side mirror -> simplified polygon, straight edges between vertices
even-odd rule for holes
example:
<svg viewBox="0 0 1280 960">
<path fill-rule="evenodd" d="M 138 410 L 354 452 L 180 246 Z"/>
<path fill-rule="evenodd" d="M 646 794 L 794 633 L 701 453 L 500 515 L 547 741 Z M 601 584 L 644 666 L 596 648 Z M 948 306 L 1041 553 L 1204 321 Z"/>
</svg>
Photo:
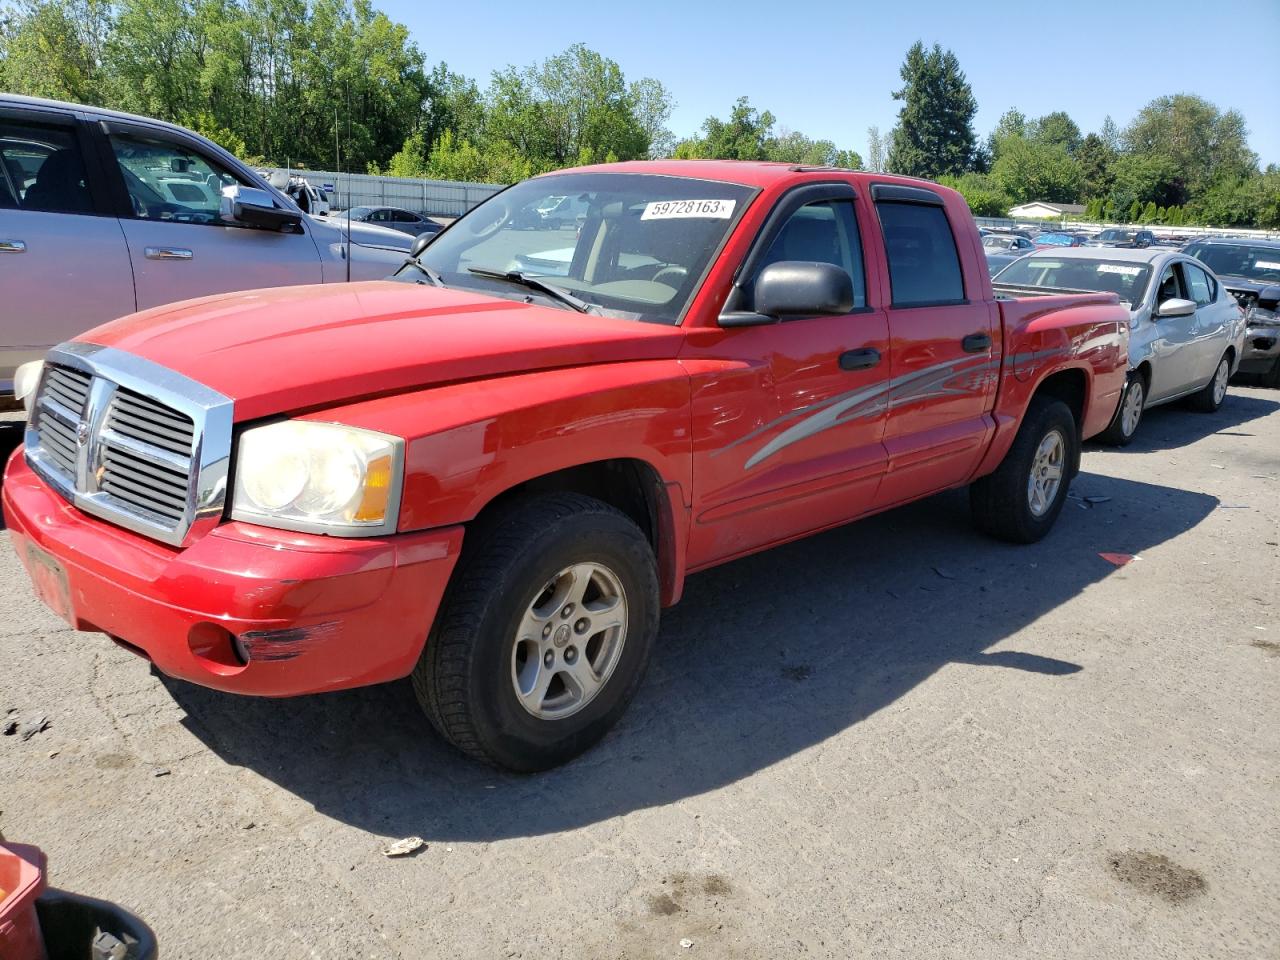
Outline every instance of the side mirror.
<svg viewBox="0 0 1280 960">
<path fill-rule="evenodd" d="M 296 212 L 275 206 L 274 198 L 268 191 L 234 184 L 223 188 L 220 203 L 220 216 L 225 221 L 245 226 L 274 230 L 299 227 L 302 217 Z"/>
<path fill-rule="evenodd" d="M 414 239 L 411 245 L 409 253 L 409 257 L 415 259 L 420 256 L 437 234 L 430 232 L 424 232 L 418 234 Z"/>
<path fill-rule="evenodd" d="M 853 310 L 854 297 L 851 277 L 843 269 L 828 263 L 800 261 L 784 261 L 771 264 L 761 271 L 754 284 L 754 312 L 723 313 L 718 320 L 721 327 L 751 326 L 772 323 L 787 317 L 841 315 Z"/>
<path fill-rule="evenodd" d="M 1193 315 L 1196 310 L 1196 302 L 1180 298 L 1171 298 L 1161 303 L 1157 308 L 1156 316 L 1162 318 L 1179 317 Z"/>
</svg>

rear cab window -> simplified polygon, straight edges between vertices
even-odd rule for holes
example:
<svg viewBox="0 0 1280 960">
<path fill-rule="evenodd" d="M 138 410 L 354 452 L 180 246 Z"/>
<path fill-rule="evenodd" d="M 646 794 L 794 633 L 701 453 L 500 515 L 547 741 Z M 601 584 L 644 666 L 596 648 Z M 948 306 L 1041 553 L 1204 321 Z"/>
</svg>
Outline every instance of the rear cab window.
<svg viewBox="0 0 1280 960">
<path fill-rule="evenodd" d="M 94 205 L 83 156 L 74 127 L 0 117 L 0 208 L 71 214 L 94 214 Z"/>
<path fill-rule="evenodd" d="M 961 304 L 965 302 L 964 282 L 953 232 L 943 207 L 939 205 L 884 199 L 877 199 L 876 206 L 882 228 L 890 277 L 892 306 L 898 308 Z"/>
</svg>

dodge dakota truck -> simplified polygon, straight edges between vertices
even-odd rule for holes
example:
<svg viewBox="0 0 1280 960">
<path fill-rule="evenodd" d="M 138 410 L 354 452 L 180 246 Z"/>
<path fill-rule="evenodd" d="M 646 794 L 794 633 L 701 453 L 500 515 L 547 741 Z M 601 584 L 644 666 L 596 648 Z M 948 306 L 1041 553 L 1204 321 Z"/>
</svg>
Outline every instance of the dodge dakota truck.
<svg viewBox="0 0 1280 960">
<path fill-rule="evenodd" d="M 166 674 L 230 692 L 281 697 L 411 678 L 424 711 L 443 736 L 471 756 L 520 771 L 548 768 L 584 751 L 619 719 L 641 682 L 663 608 L 677 602 L 688 574 L 944 490 L 968 485 L 976 526 L 1007 541 L 1036 542 L 1055 524 L 1080 460 L 1080 443 L 1110 423 L 1126 380 L 1128 313 L 1112 293 L 997 299 L 976 227 L 960 194 L 922 180 L 766 163 L 655 161 L 589 167 L 536 177 L 496 195 L 415 250 L 391 280 L 225 294 L 144 311 L 107 324 L 51 350 L 36 378 L 24 444 L 7 466 L 2 499 L 12 542 L 42 598 L 79 630 L 103 632 Z M 536 216 L 554 198 L 573 197 L 582 217 L 557 222 Z"/>
</svg>

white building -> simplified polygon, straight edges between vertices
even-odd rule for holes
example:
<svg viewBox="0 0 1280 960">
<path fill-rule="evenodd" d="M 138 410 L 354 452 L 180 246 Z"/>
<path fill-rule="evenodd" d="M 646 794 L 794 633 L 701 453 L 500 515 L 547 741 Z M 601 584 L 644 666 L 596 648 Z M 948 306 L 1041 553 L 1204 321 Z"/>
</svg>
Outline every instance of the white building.
<svg viewBox="0 0 1280 960">
<path fill-rule="evenodd" d="M 1066 215 L 1079 215 L 1084 213 L 1086 207 L 1076 204 L 1052 203 L 1041 201 L 1034 201 L 1012 207 L 1009 212 L 1009 217 L 1014 218 L 1041 219 L 1059 219 Z"/>
</svg>

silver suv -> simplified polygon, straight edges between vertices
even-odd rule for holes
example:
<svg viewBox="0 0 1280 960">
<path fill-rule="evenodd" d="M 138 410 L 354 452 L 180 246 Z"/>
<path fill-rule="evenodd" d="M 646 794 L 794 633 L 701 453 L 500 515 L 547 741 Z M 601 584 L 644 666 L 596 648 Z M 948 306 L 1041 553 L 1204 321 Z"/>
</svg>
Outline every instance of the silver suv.
<svg viewBox="0 0 1280 960">
<path fill-rule="evenodd" d="M 348 260 L 345 221 L 314 219 L 225 150 L 186 129 L 167 123 L 91 107 L 0 94 L 0 317 L 0 398 L 12 394 L 15 368 L 59 343 L 113 318 L 175 301 L 231 291 L 285 285 L 383 278 L 402 263 L 413 238 L 394 230 L 351 223 L 352 257 Z"/>
</svg>

